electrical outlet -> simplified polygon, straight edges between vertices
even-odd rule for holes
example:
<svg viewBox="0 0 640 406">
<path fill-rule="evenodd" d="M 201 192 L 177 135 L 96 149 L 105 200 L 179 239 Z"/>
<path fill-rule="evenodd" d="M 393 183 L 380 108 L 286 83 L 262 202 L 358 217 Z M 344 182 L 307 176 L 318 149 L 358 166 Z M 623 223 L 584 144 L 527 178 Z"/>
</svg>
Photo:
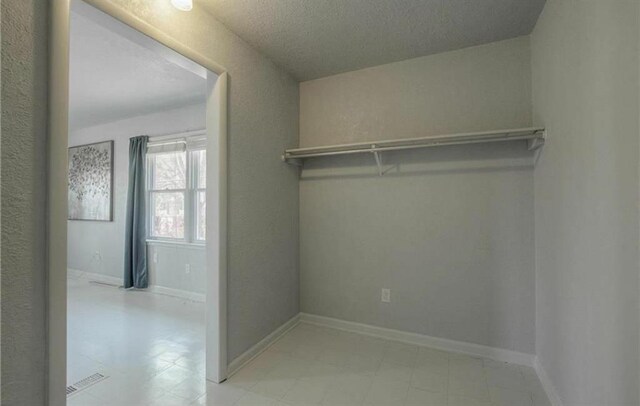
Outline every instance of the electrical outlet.
<svg viewBox="0 0 640 406">
<path fill-rule="evenodd" d="M 390 303 L 391 301 L 391 290 L 387 288 L 383 288 L 381 294 L 381 301 L 385 303 Z"/>
<path fill-rule="evenodd" d="M 154 252 L 153 257 L 153 261 L 154 263 L 158 263 L 158 253 L 156 252 Z"/>
<path fill-rule="evenodd" d="M 185 273 L 188 274 L 190 273 L 191 269 L 190 264 L 186 264 L 185 267 Z"/>
</svg>

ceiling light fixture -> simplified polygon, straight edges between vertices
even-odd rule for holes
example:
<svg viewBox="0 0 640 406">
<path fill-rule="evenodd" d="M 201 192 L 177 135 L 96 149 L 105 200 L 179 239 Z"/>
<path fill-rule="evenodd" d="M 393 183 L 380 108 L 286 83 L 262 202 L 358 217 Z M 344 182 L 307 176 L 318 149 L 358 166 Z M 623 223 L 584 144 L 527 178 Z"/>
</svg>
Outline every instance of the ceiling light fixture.
<svg viewBox="0 0 640 406">
<path fill-rule="evenodd" d="M 176 8 L 179 10 L 184 11 L 191 11 L 193 7 L 193 0 L 171 0 L 171 4 Z"/>
</svg>

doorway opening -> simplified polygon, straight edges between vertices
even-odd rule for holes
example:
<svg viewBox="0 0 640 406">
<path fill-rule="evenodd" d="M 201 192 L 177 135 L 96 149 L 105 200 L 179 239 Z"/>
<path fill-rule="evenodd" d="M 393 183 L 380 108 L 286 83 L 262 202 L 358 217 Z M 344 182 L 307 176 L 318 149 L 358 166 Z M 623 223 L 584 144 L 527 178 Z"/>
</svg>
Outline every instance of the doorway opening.
<svg viewBox="0 0 640 406">
<path fill-rule="evenodd" d="M 99 2 L 73 0 L 54 9 L 52 75 L 67 73 L 68 81 L 52 81 L 51 98 L 58 100 L 52 111 L 51 140 L 49 251 L 50 255 L 50 405 L 64 405 L 67 399 L 118 399 L 121 404 L 146 404 L 163 397 L 194 401 L 203 394 L 206 380 L 218 383 L 226 379 L 226 77 L 224 70 L 157 33 L 136 19 L 102 7 Z M 51 236 L 67 235 L 63 242 Z"/>
</svg>

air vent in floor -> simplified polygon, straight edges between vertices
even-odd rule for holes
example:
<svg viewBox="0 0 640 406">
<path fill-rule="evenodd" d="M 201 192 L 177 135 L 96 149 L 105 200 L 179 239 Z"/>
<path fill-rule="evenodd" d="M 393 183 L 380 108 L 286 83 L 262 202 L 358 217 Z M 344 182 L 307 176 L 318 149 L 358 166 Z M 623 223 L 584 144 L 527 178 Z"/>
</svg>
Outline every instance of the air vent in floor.
<svg viewBox="0 0 640 406">
<path fill-rule="evenodd" d="M 77 382 L 69 386 L 67 386 L 66 391 L 67 396 L 70 396 L 79 392 L 82 390 L 87 388 L 109 377 L 99 373 L 96 373 Z"/>
</svg>

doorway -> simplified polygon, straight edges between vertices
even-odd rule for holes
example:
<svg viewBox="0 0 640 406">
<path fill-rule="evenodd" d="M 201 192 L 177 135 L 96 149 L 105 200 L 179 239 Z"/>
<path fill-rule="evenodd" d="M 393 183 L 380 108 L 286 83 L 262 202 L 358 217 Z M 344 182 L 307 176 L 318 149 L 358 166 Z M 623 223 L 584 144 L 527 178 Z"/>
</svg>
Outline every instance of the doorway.
<svg viewBox="0 0 640 406">
<path fill-rule="evenodd" d="M 77 331 L 87 336 L 92 319 L 96 331 L 103 327 L 97 314 L 86 312 L 78 319 L 78 309 L 84 309 L 86 296 L 101 297 L 107 302 L 121 300 L 119 310 L 108 315 L 109 321 L 126 320 L 111 327 L 121 335 L 122 342 L 141 341 L 114 353 L 130 360 L 132 355 L 143 349 L 141 359 L 155 358 L 149 368 L 188 363 L 188 369 L 197 369 L 199 364 L 208 381 L 221 382 L 226 378 L 226 127 L 227 77 L 224 69 L 131 16 L 104 2 L 73 0 L 53 4 L 52 45 L 51 116 L 49 189 L 49 339 L 50 367 L 49 405 L 62 405 L 66 403 L 65 387 L 69 384 L 105 379 L 105 375 L 118 375 L 120 368 L 110 368 L 98 376 L 89 373 L 95 366 L 73 364 L 67 381 L 67 361 L 79 348 L 72 331 L 66 334 L 67 322 L 76 322 Z M 194 102 L 191 113 L 177 112 L 169 106 L 154 106 L 148 100 L 142 103 L 148 110 L 123 119 L 116 112 L 122 103 L 108 102 L 113 108 L 99 110 L 114 117 L 97 118 L 90 114 L 80 115 L 73 91 L 69 92 L 70 57 L 70 28 L 78 17 L 157 57 L 164 70 L 182 71 L 195 83 L 201 79 L 201 108 Z M 184 170 L 184 187 L 174 185 L 176 190 L 153 190 L 153 176 L 146 179 L 147 212 L 149 288 L 141 291 L 125 291 L 119 288 L 119 255 L 112 253 L 121 248 L 117 238 L 124 228 L 115 224 L 124 218 L 122 196 L 127 192 L 117 165 L 126 164 L 126 139 L 134 132 L 149 135 L 149 148 L 156 152 L 147 156 L 145 165 L 150 172 L 166 170 L 166 164 L 179 162 Z M 113 160 L 111 175 L 115 181 L 108 218 L 102 218 L 102 232 L 111 226 L 114 235 L 91 234 L 89 222 L 79 219 L 69 220 L 72 202 L 67 200 L 69 176 L 68 146 L 81 147 L 88 144 L 111 151 Z M 154 310 L 161 318 L 177 310 L 175 316 L 183 322 L 193 316 L 192 330 L 196 330 L 200 311 L 202 328 L 201 352 L 190 350 L 198 346 L 198 336 L 176 335 L 153 336 L 154 328 L 145 328 L 130 317 L 141 313 L 145 323 L 152 320 Z M 201 125 L 186 125 L 182 130 L 162 124 L 161 116 L 174 123 L 195 111 L 202 111 Z M 97 353 L 92 357 L 116 363 L 118 355 Z M 146 131 L 139 124 L 145 121 L 155 123 L 157 131 Z M 84 134 L 86 143 L 77 138 L 70 142 L 70 136 Z M 96 352 L 109 347 L 94 341 Z M 101 96 L 110 91 L 107 86 L 96 90 Z M 150 370 L 141 365 L 127 365 L 141 368 L 141 375 Z M 87 101 L 79 104 L 87 107 L 92 95 L 84 95 Z M 68 282 L 68 268 L 74 278 L 73 285 Z M 124 106 L 125 114 L 130 114 L 135 108 Z M 79 247 L 93 239 L 95 246 Z M 79 285 L 87 295 L 76 295 Z M 170 99 L 189 96 L 173 93 Z M 189 326 L 183 324 L 175 329 L 190 330 Z M 164 358 L 156 357 L 156 351 L 165 352 Z M 67 308 L 68 299 L 73 299 L 78 300 Z M 75 315 L 67 317 L 67 310 L 76 311 Z M 189 87 L 181 82 L 176 90 Z M 84 89 L 96 81 L 84 83 Z M 78 132 L 79 127 L 92 129 Z M 105 309 L 104 303 L 94 308 Z"/>
</svg>

